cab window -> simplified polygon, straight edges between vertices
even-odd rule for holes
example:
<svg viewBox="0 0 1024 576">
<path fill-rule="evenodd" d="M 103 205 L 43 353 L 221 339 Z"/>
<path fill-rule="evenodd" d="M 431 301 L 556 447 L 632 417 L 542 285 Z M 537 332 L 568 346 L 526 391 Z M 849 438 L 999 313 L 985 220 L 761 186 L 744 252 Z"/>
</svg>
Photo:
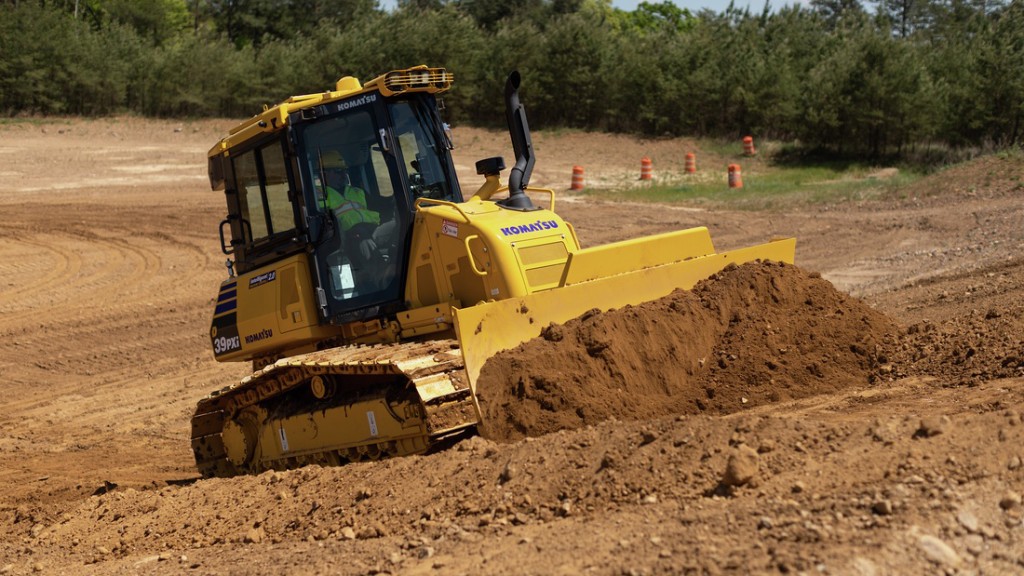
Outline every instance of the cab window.
<svg viewBox="0 0 1024 576">
<path fill-rule="evenodd" d="M 276 140 L 263 146 L 238 155 L 233 160 L 233 169 L 239 200 L 241 216 L 248 226 L 243 226 L 246 244 L 257 243 L 268 238 L 294 231 L 295 227 L 294 211 L 289 195 L 290 188 L 283 150 L 280 142 Z"/>
<path fill-rule="evenodd" d="M 393 120 L 395 136 L 401 153 L 403 169 L 410 186 L 412 200 L 422 197 L 451 201 L 458 201 L 443 164 L 438 139 L 431 129 L 433 122 L 427 109 L 423 103 L 418 101 L 398 101 L 390 104 L 389 108 Z"/>
</svg>

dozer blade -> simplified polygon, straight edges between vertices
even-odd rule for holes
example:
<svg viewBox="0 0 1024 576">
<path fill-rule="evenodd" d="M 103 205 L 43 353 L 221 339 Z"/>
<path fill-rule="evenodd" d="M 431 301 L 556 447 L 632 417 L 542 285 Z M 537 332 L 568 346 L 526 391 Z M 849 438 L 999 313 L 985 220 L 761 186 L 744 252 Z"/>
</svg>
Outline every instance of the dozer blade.
<svg viewBox="0 0 1024 576">
<path fill-rule="evenodd" d="M 477 378 L 484 363 L 497 352 L 509 349 L 538 336 L 547 324 L 565 322 L 595 308 L 604 311 L 663 298 L 677 289 L 690 289 L 698 282 L 709 277 L 729 265 L 761 260 L 778 261 L 793 264 L 795 251 L 795 238 L 788 238 L 722 253 L 715 253 L 707 229 L 703 227 L 610 244 L 580 251 L 571 255 L 559 287 L 525 296 L 481 304 L 455 310 L 455 325 L 471 388 L 475 398 Z"/>
</svg>

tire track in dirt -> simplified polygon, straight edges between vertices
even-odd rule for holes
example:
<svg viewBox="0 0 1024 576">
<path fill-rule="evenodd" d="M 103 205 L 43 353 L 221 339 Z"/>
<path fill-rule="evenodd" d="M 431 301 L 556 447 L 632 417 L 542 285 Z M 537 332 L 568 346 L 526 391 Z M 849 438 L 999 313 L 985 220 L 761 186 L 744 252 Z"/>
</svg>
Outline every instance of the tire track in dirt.
<svg viewBox="0 0 1024 576">
<path fill-rule="evenodd" d="M 24 238 L 8 238 L 0 250 L 0 277 L 4 278 L 10 285 L 0 293 L 0 307 L 12 306 L 16 303 L 24 305 L 24 297 L 38 292 L 48 286 L 62 284 L 76 275 L 82 267 L 82 259 L 75 251 L 60 247 L 56 243 Z M 40 259 L 40 251 L 53 256 L 54 265 L 37 277 L 22 278 L 27 275 L 24 271 L 43 268 L 44 264 L 30 265 Z M 5 310 L 1 322 L 12 324 L 23 319 L 26 314 L 19 315 Z M 11 250 L 12 244 L 30 246 L 34 254 L 28 254 Z M 27 266 L 23 265 L 27 258 L 31 263 Z"/>
<path fill-rule="evenodd" d="M 130 255 L 135 265 L 131 266 L 130 273 L 121 281 L 129 286 L 142 283 L 145 279 L 153 277 L 162 268 L 162 259 L 156 252 L 131 243 L 123 239 L 105 239 L 97 238 L 97 242 L 110 247 L 122 255 Z"/>
<path fill-rule="evenodd" d="M 118 292 L 129 293 L 146 279 L 154 276 L 161 266 L 161 259 L 156 252 L 121 241 L 102 238 L 94 234 L 80 234 L 66 233 L 43 236 L 41 240 L 16 240 L 37 250 L 55 255 L 58 265 L 38 278 L 18 281 L 19 287 L 0 295 L 0 304 L 19 302 L 21 310 L 7 311 L 0 320 L 0 327 L 23 325 L 26 319 L 40 315 L 42 309 L 62 310 L 61 316 L 73 316 L 75 312 L 91 306 L 96 302 L 111 303 L 111 287 L 116 287 Z M 10 273 L 11 265 L 4 263 L 24 261 L 15 254 L 3 254 L 0 260 L 0 274 Z M 40 303 L 39 299 L 45 293 L 50 300 Z M 71 240 L 70 247 L 66 244 L 67 238 Z M 97 269 L 90 269 L 90 265 L 97 265 Z M 127 262 L 127 272 L 123 271 Z"/>
<path fill-rule="evenodd" d="M 168 234 L 163 235 L 154 246 L 170 244 L 173 248 L 162 255 L 149 245 L 153 239 L 145 235 L 135 238 L 108 238 L 108 228 L 96 228 L 103 233 L 73 230 L 65 233 L 38 235 L 36 240 L 22 242 L 22 249 L 5 255 L 3 262 L 22 263 L 33 253 L 54 254 L 53 259 L 62 263 L 49 273 L 27 280 L 19 278 L 17 294 L 10 295 L 11 301 L 20 303 L 19 309 L 5 313 L 0 321 L 0 333 L 7 335 L 10 346 L 0 355 L 0 375 L 6 371 L 21 372 L 15 381 L 61 382 L 76 379 L 96 380 L 95 386 L 106 386 L 115 367 L 134 366 L 143 380 L 157 371 L 164 373 L 178 371 L 173 359 L 180 350 L 201 350 L 203 330 L 201 323 L 194 329 L 179 330 L 176 325 L 193 325 L 206 309 L 198 304 L 185 307 L 191 322 L 180 317 L 182 299 L 174 291 L 160 290 L 165 285 L 164 258 L 174 259 L 180 268 L 199 270 L 209 265 L 199 248 L 185 242 L 167 242 Z M 46 296 L 32 297 L 36 286 L 46 286 Z M 106 343 L 95 347 L 80 345 L 85 341 Z M 139 359 L 158 359 L 139 365 Z"/>
</svg>

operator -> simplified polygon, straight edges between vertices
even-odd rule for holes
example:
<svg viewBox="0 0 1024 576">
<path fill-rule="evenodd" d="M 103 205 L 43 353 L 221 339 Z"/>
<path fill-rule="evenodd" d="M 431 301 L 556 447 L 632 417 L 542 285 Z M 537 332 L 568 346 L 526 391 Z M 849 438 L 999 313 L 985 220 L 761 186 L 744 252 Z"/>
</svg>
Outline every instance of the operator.
<svg viewBox="0 0 1024 576">
<path fill-rule="evenodd" d="M 378 246 L 386 246 L 396 228 L 394 220 L 382 224 L 380 214 L 368 208 L 365 190 L 351 185 L 341 154 L 336 151 L 330 151 L 323 154 L 322 161 L 323 176 L 325 180 L 325 197 L 321 200 L 323 207 L 334 212 L 344 237 L 345 244 L 351 248 L 348 253 L 353 261 L 353 267 L 358 269 L 369 266 L 379 255 Z"/>
<path fill-rule="evenodd" d="M 334 212 L 337 216 L 343 232 L 347 232 L 357 224 L 364 223 L 370 223 L 376 226 L 380 224 L 380 217 L 378 213 L 368 209 L 365 192 L 359 188 L 351 186 L 348 174 L 340 154 L 335 151 L 330 151 L 322 155 L 322 168 L 326 186 L 325 187 L 326 198 L 321 200 L 323 207 Z"/>
</svg>

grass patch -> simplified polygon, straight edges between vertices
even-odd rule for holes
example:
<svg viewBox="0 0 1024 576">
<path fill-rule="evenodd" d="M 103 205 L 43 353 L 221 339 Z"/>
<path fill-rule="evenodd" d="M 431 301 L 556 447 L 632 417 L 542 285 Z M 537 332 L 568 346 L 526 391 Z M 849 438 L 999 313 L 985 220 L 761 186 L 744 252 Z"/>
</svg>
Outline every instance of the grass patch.
<svg viewBox="0 0 1024 576">
<path fill-rule="evenodd" d="M 729 188 L 725 174 L 678 175 L 660 182 L 632 185 L 624 188 L 588 189 L 583 193 L 600 199 L 671 204 L 703 204 L 726 205 L 732 208 L 754 210 L 877 199 L 920 178 L 920 174 L 892 168 L 886 169 L 858 165 L 828 163 L 802 166 L 763 166 L 750 173 L 742 172 L 743 188 Z"/>
<path fill-rule="evenodd" d="M 0 118 L 0 126 L 15 126 L 26 125 L 34 127 L 57 125 L 71 125 L 71 123 L 67 118 L 53 117 L 14 117 L 12 118 Z"/>
</svg>

